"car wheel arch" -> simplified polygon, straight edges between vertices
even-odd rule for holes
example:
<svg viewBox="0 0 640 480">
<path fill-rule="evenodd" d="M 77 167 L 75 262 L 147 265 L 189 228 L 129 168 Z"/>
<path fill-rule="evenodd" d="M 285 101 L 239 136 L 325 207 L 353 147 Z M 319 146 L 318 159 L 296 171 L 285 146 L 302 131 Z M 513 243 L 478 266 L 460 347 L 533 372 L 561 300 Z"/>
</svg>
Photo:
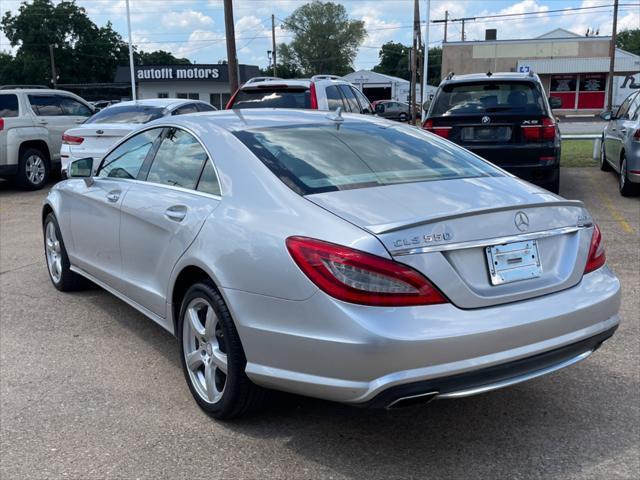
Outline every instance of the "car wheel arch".
<svg viewBox="0 0 640 480">
<path fill-rule="evenodd" d="M 51 155 L 49 151 L 49 148 L 47 144 L 44 140 L 28 140 L 21 143 L 19 149 L 19 157 L 21 157 L 24 151 L 30 148 L 36 149 L 40 151 L 44 154 L 46 161 L 50 163 L 51 161 Z"/>
</svg>

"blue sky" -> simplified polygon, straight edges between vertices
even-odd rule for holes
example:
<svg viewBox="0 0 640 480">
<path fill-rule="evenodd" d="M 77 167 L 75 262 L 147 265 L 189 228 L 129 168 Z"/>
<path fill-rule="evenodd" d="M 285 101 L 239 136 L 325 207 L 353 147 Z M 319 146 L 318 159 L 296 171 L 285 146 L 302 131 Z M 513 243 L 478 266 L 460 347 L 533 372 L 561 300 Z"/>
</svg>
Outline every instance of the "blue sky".
<svg viewBox="0 0 640 480">
<path fill-rule="evenodd" d="M 133 41 L 143 50 L 163 49 L 200 63 L 213 63 L 226 58 L 226 54 L 222 0 L 131 0 Z M 467 40 L 483 39 L 485 28 L 497 28 L 499 39 L 534 37 L 558 27 L 584 34 L 588 28 L 597 28 L 602 36 L 611 34 L 612 8 L 608 7 L 576 12 L 544 13 L 548 11 L 579 7 L 610 6 L 614 0 L 431 0 L 430 16 L 432 20 L 443 18 L 445 10 L 449 11 L 450 18 L 455 18 L 526 12 L 540 12 L 540 16 L 519 17 L 497 20 L 479 20 L 467 23 L 465 29 Z M 411 25 L 413 13 L 413 0 L 341 0 L 350 16 L 364 21 L 368 31 L 368 35 L 353 65 L 356 69 L 373 67 L 377 63 L 378 48 L 388 40 L 409 44 L 411 40 Z M 239 62 L 264 66 L 267 62 L 267 50 L 271 50 L 271 13 L 275 14 L 278 42 L 290 40 L 289 33 L 280 29 L 281 21 L 296 8 L 304 4 L 306 0 L 233 0 Z M 100 26 L 110 20 L 118 31 L 127 39 L 125 0 L 77 0 L 77 4 L 85 7 L 93 21 Z M 640 0 L 621 0 L 619 29 L 640 27 Z M 430 42 L 433 46 L 442 42 L 443 29 L 440 23 L 429 27 Z M 15 10 L 21 2 L 14 0 L 0 0 L 0 11 Z M 460 39 L 460 23 L 449 25 L 449 40 Z M 0 35 L 0 49 L 8 50 L 7 39 Z M 421 16 L 424 21 L 426 1 L 420 0 Z"/>
</svg>

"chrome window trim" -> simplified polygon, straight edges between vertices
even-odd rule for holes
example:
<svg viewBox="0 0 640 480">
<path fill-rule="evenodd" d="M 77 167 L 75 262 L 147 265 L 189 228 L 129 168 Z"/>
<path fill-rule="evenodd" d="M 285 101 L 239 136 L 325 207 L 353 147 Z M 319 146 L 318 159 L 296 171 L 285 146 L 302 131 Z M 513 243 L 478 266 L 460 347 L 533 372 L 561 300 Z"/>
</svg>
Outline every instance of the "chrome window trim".
<svg viewBox="0 0 640 480">
<path fill-rule="evenodd" d="M 390 253 L 394 256 L 400 256 L 441 251 L 446 251 L 473 248 L 492 246 L 519 241 L 534 240 L 565 234 L 574 233 L 581 230 L 592 227 L 593 223 L 588 223 L 581 225 L 564 227 L 543 231 L 532 232 L 524 234 L 513 235 L 493 238 L 452 243 L 406 249 L 390 250 Z"/>
<path fill-rule="evenodd" d="M 143 185 L 149 185 L 157 187 L 162 187 L 171 190 L 179 191 L 180 192 L 193 194 L 217 200 L 219 201 L 222 200 L 222 196 L 220 196 L 192 189 L 165 184 L 152 182 L 143 180 L 122 178 L 116 177 L 94 177 L 95 181 L 99 182 L 103 179 L 107 179 L 110 181 L 126 182 L 129 183 Z"/>
<path fill-rule="evenodd" d="M 195 132 L 191 129 L 182 125 L 164 123 L 151 125 L 132 131 L 124 137 L 104 155 L 101 160 L 100 165 L 96 171 L 97 172 L 102 168 L 105 158 L 121 145 L 126 142 L 129 138 L 142 133 L 148 130 L 158 128 L 162 129 L 167 128 L 176 128 L 184 130 L 193 136 L 204 150 L 207 155 L 207 160 L 212 163 L 218 182 L 221 192 L 220 196 L 199 191 L 195 189 L 189 189 L 181 187 L 175 187 L 168 185 L 134 179 L 118 179 L 143 183 L 160 186 L 164 186 L 176 189 L 180 191 L 191 192 L 200 194 L 218 199 L 222 199 L 222 188 L 221 179 L 219 172 L 210 152 Z M 118 177 L 101 177 L 95 174 L 93 178 L 108 178 L 112 180 Z M 153 160 L 155 161 L 155 155 Z"/>
</svg>

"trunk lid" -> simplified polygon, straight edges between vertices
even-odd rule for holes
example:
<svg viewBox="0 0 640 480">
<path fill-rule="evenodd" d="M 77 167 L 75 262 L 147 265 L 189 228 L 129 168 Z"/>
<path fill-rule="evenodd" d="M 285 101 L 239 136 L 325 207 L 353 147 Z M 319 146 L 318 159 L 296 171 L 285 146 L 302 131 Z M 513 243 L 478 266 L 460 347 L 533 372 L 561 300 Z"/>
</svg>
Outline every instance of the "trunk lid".
<svg viewBox="0 0 640 480">
<path fill-rule="evenodd" d="M 571 287 L 579 282 L 586 262 L 591 235 L 591 218 L 581 202 L 565 200 L 544 190 L 512 177 L 488 177 L 402 184 L 308 195 L 307 199 L 375 235 L 396 260 L 411 266 L 425 275 L 459 308 L 478 308 L 530 298 Z M 496 284 L 492 281 L 488 247 L 535 241 L 537 275 L 531 278 Z"/>
<path fill-rule="evenodd" d="M 76 158 L 92 157 L 95 160 L 100 160 L 105 153 L 115 142 L 140 126 L 137 124 L 85 124 L 81 127 L 73 128 L 66 131 L 65 134 L 71 136 L 84 138 L 83 142 L 79 145 L 69 144 L 71 155 Z"/>
</svg>

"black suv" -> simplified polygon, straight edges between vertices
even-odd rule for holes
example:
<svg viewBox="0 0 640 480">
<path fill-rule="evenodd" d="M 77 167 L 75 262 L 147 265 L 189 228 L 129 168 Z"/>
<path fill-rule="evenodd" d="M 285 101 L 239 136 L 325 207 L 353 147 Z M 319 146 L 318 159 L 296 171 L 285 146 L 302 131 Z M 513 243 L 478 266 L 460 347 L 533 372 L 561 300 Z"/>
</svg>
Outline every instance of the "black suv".
<svg viewBox="0 0 640 480">
<path fill-rule="evenodd" d="M 538 76 L 534 74 L 508 73 L 457 75 L 450 74 L 442 81 L 429 107 L 423 128 L 458 144 L 504 169 L 524 179 L 557 193 L 559 189 L 559 166 L 561 145 L 560 134 L 542 85 Z M 555 106 L 555 98 L 550 101 Z"/>
</svg>

